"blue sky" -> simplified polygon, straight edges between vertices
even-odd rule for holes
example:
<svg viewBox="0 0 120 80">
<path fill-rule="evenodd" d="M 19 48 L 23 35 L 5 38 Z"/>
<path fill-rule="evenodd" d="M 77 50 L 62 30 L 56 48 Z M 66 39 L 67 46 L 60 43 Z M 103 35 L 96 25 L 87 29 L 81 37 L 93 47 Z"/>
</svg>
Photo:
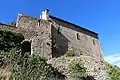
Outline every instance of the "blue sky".
<svg viewBox="0 0 120 80">
<path fill-rule="evenodd" d="M 7 23 L 8 23 L 13 20 L 16 20 L 18 13 L 22 13 L 39 18 L 40 12 L 46 8 L 50 10 L 50 14 L 66 20 L 79 25 L 96 32 L 99 33 L 100 43 L 101 41 L 101 47 L 105 57 L 106 59 L 108 56 L 119 55 L 120 51 L 120 35 L 119 37 L 120 31 L 120 0 L 1 0 L 0 3 L 0 22 Z"/>
</svg>

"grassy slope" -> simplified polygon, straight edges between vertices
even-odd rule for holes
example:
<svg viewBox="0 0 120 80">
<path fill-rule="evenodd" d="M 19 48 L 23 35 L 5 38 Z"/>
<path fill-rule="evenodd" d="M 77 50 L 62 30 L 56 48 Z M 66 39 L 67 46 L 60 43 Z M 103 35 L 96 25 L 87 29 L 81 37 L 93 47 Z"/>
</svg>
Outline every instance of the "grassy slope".
<svg viewBox="0 0 120 80">
<path fill-rule="evenodd" d="M 111 80 L 120 80 L 120 68 L 116 66 L 114 66 L 110 64 L 107 62 L 105 62 L 108 72 L 108 74 Z"/>
</svg>

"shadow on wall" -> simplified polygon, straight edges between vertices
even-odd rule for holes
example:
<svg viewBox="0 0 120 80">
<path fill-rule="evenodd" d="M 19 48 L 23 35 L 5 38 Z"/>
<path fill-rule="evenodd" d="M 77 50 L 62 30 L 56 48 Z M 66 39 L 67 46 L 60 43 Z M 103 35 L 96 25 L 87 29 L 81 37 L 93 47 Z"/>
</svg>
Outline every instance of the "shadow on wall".
<svg viewBox="0 0 120 80">
<path fill-rule="evenodd" d="M 52 27 L 51 31 L 52 29 L 52 57 L 54 58 L 55 57 L 59 57 L 65 54 L 68 50 L 68 44 L 69 40 L 60 32 L 59 28 L 57 29 L 55 29 L 57 28 L 52 25 L 51 29 Z"/>
<path fill-rule="evenodd" d="M 95 77 L 91 76 L 86 76 L 88 77 L 83 77 L 82 80 L 93 80 L 97 80 L 93 78 Z"/>
</svg>

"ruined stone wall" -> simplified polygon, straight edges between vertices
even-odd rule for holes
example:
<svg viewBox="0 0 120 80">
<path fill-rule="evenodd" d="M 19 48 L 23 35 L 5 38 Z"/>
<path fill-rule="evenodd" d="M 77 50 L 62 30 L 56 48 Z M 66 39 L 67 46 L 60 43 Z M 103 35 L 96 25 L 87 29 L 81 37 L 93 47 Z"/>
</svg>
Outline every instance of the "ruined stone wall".
<svg viewBox="0 0 120 80">
<path fill-rule="evenodd" d="M 20 30 L 19 30 L 14 26 L 9 25 L 1 23 L 0 24 L 0 30 L 7 30 L 15 32 L 20 32 Z"/>
<path fill-rule="evenodd" d="M 29 40 L 31 43 L 31 53 L 40 54 L 41 56 L 47 58 L 45 59 L 49 59 L 52 58 L 51 49 L 52 42 L 51 37 L 51 27 L 49 22 L 44 20 L 39 20 L 35 18 L 21 14 L 19 14 L 17 22 L 17 26 L 16 27 L 22 30 L 24 32 L 23 36 L 24 34 L 25 39 Z"/>
<path fill-rule="evenodd" d="M 102 53 L 100 49 L 99 41 L 97 35 L 91 33 L 79 28 L 69 24 L 53 18 L 49 18 L 53 21 L 51 22 L 52 24 L 53 44 L 54 44 L 53 47 L 53 54 L 54 56 L 52 57 L 58 57 L 64 54 L 68 51 L 72 51 L 74 52 L 76 56 L 84 55 L 94 57 L 100 58 L 104 57 L 102 55 Z"/>
</svg>

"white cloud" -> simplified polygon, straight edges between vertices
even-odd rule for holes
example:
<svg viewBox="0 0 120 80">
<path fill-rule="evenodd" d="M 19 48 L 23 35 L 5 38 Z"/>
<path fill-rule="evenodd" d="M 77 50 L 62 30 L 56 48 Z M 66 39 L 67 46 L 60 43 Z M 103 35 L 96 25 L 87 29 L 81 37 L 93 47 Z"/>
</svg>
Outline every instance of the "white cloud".
<svg viewBox="0 0 120 80">
<path fill-rule="evenodd" d="M 114 65 L 118 65 L 116 66 L 120 67 L 120 54 L 115 54 L 113 55 L 105 56 L 105 60 Z"/>
</svg>

